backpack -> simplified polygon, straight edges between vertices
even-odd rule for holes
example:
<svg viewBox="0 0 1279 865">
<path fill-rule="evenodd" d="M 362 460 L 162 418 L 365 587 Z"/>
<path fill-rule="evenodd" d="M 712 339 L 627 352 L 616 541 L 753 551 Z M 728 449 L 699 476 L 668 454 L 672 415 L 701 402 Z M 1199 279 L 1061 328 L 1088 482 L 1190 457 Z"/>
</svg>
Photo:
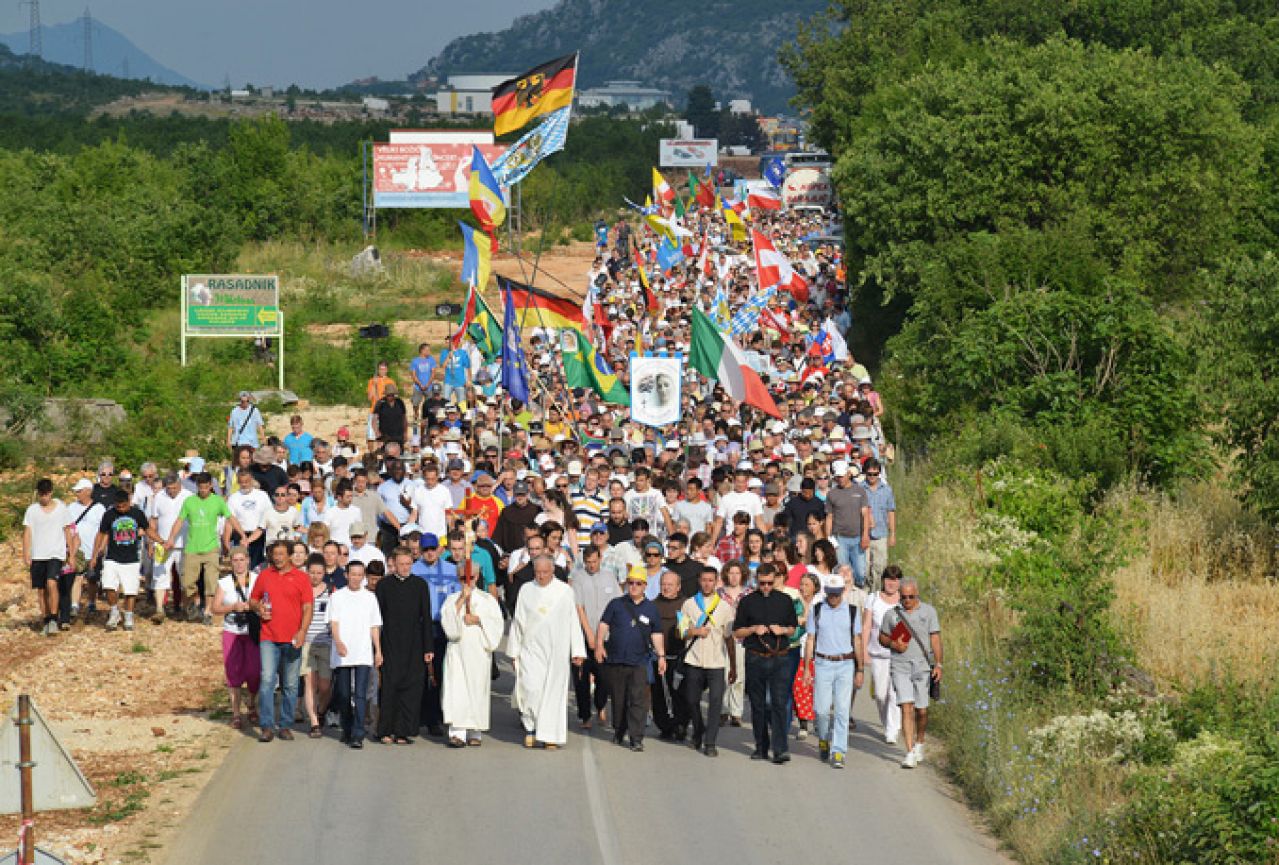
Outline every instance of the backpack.
<svg viewBox="0 0 1279 865">
<path fill-rule="evenodd" d="M 857 641 L 857 627 L 858 615 L 857 611 L 851 609 L 851 606 L 846 599 L 845 602 L 850 608 L 850 641 L 855 652 Z M 812 614 L 814 630 L 819 626 L 820 620 L 820 610 L 827 605 L 823 602 L 814 603 L 812 607 Z"/>
</svg>

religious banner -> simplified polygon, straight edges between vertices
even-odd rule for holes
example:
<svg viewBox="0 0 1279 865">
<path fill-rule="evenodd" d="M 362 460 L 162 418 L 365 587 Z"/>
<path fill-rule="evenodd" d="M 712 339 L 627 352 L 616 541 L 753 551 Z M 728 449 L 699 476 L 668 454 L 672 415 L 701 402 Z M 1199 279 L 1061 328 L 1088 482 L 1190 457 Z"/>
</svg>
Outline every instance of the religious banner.
<svg viewBox="0 0 1279 865">
<path fill-rule="evenodd" d="M 632 354 L 630 358 L 631 417 L 633 421 L 655 427 L 662 427 L 678 423 L 681 417 L 682 403 L 682 369 L 683 355 L 678 353 L 673 355 Z"/>
</svg>

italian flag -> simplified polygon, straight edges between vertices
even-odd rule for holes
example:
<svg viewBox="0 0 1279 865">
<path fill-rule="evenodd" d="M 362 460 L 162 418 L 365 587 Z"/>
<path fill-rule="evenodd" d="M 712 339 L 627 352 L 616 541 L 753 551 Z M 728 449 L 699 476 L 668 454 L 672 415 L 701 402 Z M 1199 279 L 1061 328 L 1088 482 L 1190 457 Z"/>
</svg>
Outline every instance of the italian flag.
<svg viewBox="0 0 1279 865">
<path fill-rule="evenodd" d="M 717 380 L 733 399 L 755 407 L 777 418 L 781 416 L 778 407 L 757 373 L 748 365 L 741 349 L 727 336 L 718 330 L 709 317 L 698 308 L 693 308 L 690 365 L 709 379 Z"/>
</svg>

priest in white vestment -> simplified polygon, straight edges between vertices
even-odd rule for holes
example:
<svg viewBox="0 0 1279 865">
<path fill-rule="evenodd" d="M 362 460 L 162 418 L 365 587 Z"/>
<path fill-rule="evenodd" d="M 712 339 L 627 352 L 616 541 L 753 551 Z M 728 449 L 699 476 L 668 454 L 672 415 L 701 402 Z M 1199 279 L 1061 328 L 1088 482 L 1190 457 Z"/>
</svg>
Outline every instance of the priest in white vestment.
<svg viewBox="0 0 1279 865">
<path fill-rule="evenodd" d="M 490 727 L 490 691 L 492 654 L 498 649 L 503 633 L 504 621 L 499 602 L 487 592 L 475 590 L 475 576 L 459 576 L 463 589 L 446 597 L 441 612 L 441 625 L 448 642 L 443 673 L 441 704 L 451 747 L 480 746 L 482 733 Z"/>
<path fill-rule="evenodd" d="M 533 562 L 534 580 L 520 589 L 506 651 L 515 666 L 516 680 L 513 700 L 526 732 L 524 744 L 529 749 L 540 743 L 551 751 L 565 744 L 567 739 L 567 700 L 570 684 L 570 665 L 580 665 L 585 658 L 586 646 L 577 613 L 574 593 L 569 585 L 554 578 L 554 561 L 548 556 L 540 556 Z"/>
</svg>

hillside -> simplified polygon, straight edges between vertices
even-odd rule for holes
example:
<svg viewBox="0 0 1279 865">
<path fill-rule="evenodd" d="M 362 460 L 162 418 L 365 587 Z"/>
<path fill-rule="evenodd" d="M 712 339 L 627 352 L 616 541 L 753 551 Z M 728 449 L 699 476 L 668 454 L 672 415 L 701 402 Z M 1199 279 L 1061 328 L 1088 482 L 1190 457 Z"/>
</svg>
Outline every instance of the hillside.
<svg viewBox="0 0 1279 865">
<path fill-rule="evenodd" d="M 84 72 L 76 67 L 18 55 L 0 42 L 0 115 L 50 116 L 68 113 L 73 115 L 84 114 L 97 106 L 106 104 L 124 96 L 135 96 L 143 92 L 177 89 L 142 81 Z"/>
<path fill-rule="evenodd" d="M 123 34 L 95 18 L 91 22 L 93 60 L 92 71 L 141 81 L 148 80 L 160 84 L 204 88 L 201 84 L 161 64 L 137 46 Z M 83 20 L 77 19 L 62 24 L 46 25 L 42 28 L 43 58 L 49 62 L 82 68 L 84 56 L 84 39 Z M 28 50 L 29 40 L 28 31 L 0 35 L 0 44 L 6 45 L 16 54 L 23 54 Z"/>
<path fill-rule="evenodd" d="M 517 72 L 550 58 L 576 50 L 581 50 L 580 87 L 596 86 L 613 79 L 638 79 L 646 85 L 670 90 L 679 104 L 689 89 L 698 83 L 709 84 L 718 99 L 749 98 L 764 111 L 783 110 L 796 88 L 777 61 L 778 47 L 794 38 L 798 23 L 826 6 L 825 0 L 796 0 L 781 5 L 770 0 L 711 0 L 698 4 L 661 0 L 638 4 L 616 0 L 562 0 L 551 9 L 517 18 L 510 27 L 499 32 L 474 34 L 456 39 L 412 78 L 462 73 Z"/>
</svg>

